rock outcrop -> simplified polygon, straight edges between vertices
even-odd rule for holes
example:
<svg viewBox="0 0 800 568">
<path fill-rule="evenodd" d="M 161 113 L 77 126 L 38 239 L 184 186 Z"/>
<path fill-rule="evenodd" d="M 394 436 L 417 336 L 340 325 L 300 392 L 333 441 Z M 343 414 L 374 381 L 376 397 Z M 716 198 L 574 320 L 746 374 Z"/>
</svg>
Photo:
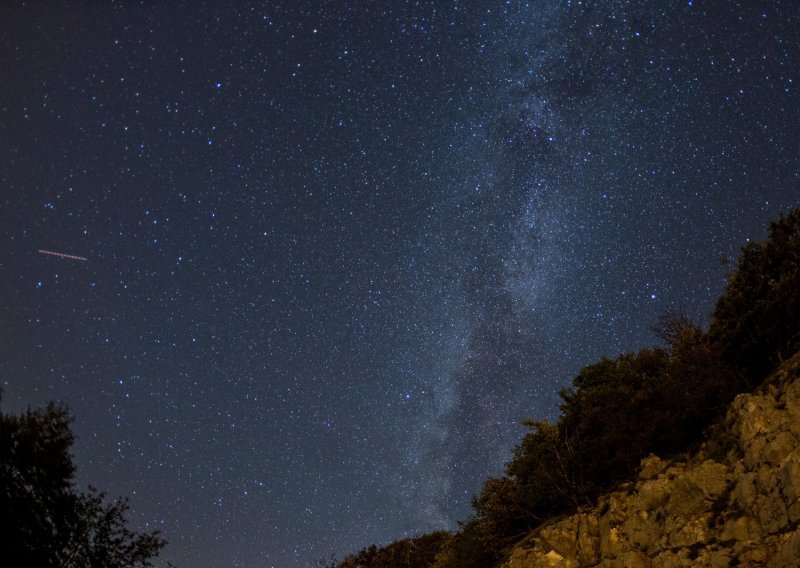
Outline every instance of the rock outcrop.
<svg viewBox="0 0 800 568">
<path fill-rule="evenodd" d="M 757 392 L 738 396 L 732 404 L 723 423 L 715 435 L 699 452 L 683 461 L 665 461 L 653 455 L 643 460 L 638 479 L 599 499 L 597 506 L 539 528 L 515 547 L 502 568 L 578 567 L 592 566 L 638 568 L 765 566 L 779 568 L 800 567 L 800 357 L 799 353 L 784 364 Z"/>
</svg>

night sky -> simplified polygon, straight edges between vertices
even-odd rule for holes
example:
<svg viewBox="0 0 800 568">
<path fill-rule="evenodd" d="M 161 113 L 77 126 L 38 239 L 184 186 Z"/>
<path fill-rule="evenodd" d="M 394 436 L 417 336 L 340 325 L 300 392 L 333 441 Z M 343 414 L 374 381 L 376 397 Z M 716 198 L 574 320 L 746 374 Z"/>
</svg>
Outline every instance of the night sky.
<svg viewBox="0 0 800 568">
<path fill-rule="evenodd" d="M 171 543 L 161 556 L 181 567 L 300 567 L 319 559 L 435 529 L 452 529 L 470 514 L 469 500 L 488 476 L 498 474 L 525 430 L 520 421 L 558 416 L 558 393 L 583 365 L 658 342 L 651 329 L 665 310 L 681 310 L 705 322 L 731 266 L 722 265 L 749 239 L 764 239 L 768 221 L 800 202 L 800 2 L 786 1 L 327 1 L 290 2 L 4 2 L 0 10 L 0 371 L 4 412 L 17 412 L 56 399 L 75 415 L 77 482 L 131 498 L 130 522 L 139 529 L 159 529 Z"/>
</svg>

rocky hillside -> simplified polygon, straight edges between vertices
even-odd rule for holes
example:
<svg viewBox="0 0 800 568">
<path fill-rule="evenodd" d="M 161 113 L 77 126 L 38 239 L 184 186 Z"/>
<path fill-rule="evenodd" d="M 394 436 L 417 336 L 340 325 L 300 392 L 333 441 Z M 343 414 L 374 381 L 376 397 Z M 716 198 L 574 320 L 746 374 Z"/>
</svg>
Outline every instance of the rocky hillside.
<svg viewBox="0 0 800 568">
<path fill-rule="evenodd" d="M 607 566 L 623 568 L 704 566 L 713 567 L 743 566 L 800 567 L 800 353 L 780 366 L 777 372 L 756 392 L 739 395 L 732 404 L 722 425 L 696 454 L 683 461 L 664 461 L 652 455 L 644 460 L 637 480 L 600 499 L 596 507 L 548 524 L 538 529 L 518 544 L 502 567 L 513 568 Z"/>
<path fill-rule="evenodd" d="M 800 342 L 800 211 L 797 207 L 770 224 L 767 240 L 746 244 L 715 307 L 706 331 L 681 313 L 665 313 L 655 329 L 664 346 L 631 351 L 613 359 L 604 358 L 581 369 L 568 388 L 561 391 L 560 415 L 555 423 L 526 420 L 529 430 L 516 447 L 502 475 L 488 479 L 472 501 L 473 513 L 455 532 L 414 536 L 380 547 L 373 545 L 330 565 L 336 568 L 520 568 L 547 566 L 671 567 L 676 566 L 780 566 L 800 568 Z"/>
</svg>

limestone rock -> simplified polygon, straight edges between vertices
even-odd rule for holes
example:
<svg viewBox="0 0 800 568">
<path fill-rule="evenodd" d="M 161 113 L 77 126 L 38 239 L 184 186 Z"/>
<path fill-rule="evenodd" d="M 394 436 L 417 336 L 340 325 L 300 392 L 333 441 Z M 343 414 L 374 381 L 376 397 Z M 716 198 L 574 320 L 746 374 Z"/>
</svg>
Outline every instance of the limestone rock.
<svg viewBox="0 0 800 568">
<path fill-rule="evenodd" d="M 800 355 L 796 355 L 778 370 L 767 386 L 755 393 L 740 395 L 731 405 L 725 423 L 735 446 L 725 459 L 714 461 L 701 453 L 685 462 L 669 462 L 652 455 L 642 460 L 640 474 L 636 482 L 600 498 L 596 508 L 576 514 L 536 530 L 514 548 L 503 568 L 564 568 L 596 566 L 611 568 L 652 568 L 754 566 L 785 568 L 800 566 Z"/>
</svg>

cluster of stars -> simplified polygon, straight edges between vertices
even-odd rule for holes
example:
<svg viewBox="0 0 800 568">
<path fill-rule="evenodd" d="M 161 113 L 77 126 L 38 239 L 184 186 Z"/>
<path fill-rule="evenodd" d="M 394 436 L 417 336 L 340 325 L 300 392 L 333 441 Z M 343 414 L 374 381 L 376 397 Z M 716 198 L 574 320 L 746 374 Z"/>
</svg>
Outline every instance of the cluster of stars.
<svg viewBox="0 0 800 568">
<path fill-rule="evenodd" d="M 247 10 L 216 1 L 184 6 L 108 5 L 77 11 L 67 6 L 16 6 L 0 22 L 0 71 L 13 88 L 0 93 L 0 158 L 3 162 L 0 239 L 0 378 L 5 412 L 62 399 L 76 416 L 78 481 L 131 497 L 133 525 L 161 530 L 170 543 L 163 558 L 184 566 L 311 566 L 314 559 L 429 530 L 456 527 L 485 478 L 499 473 L 523 431 L 522 419 L 555 417 L 559 391 L 584 364 L 656 342 L 650 328 L 667 309 L 707 315 L 725 282 L 719 256 L 734 258 L 745 239 L 762 239 L 768 221 L 798 202 L 797 71 L 800 67 L 800 8 L 779 0 L 766 7 L 738 1 L 718 6 L 661 2 L 428 2 L 285 3 Z M 37 254 L 38 249 L 59 251 L 87 261 Z"/>
</svg>

